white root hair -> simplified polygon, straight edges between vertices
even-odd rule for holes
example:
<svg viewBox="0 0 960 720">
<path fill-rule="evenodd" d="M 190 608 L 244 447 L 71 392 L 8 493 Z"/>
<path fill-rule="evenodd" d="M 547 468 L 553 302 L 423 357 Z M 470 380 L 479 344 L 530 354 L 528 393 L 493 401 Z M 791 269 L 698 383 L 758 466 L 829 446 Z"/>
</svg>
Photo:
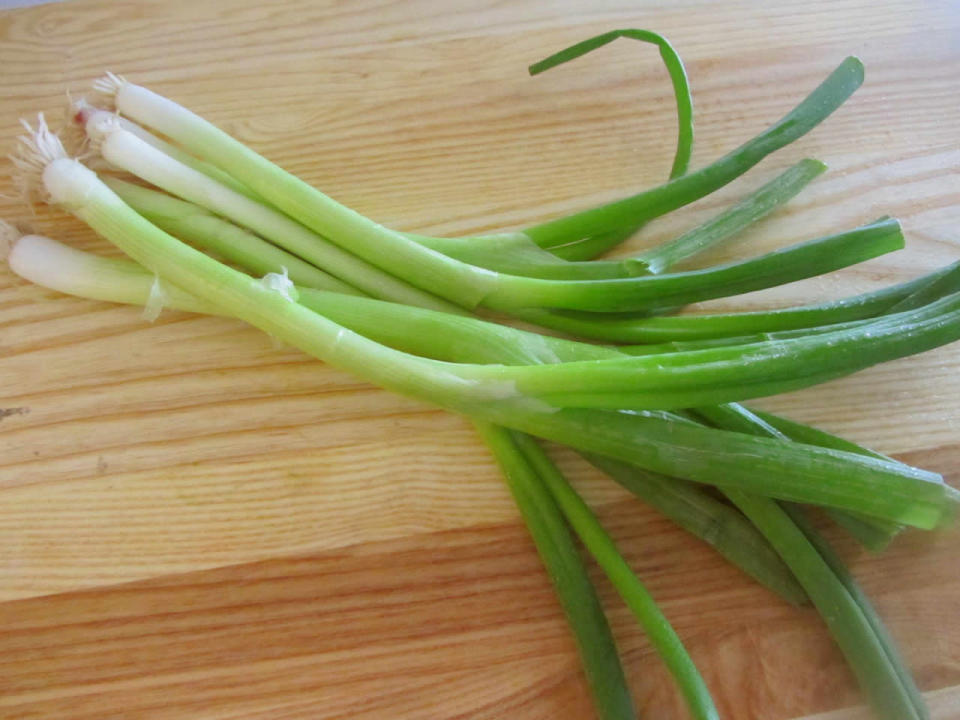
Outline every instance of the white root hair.
<svg viewBox="0 0 960 720">
<path fill-rule="evenodd" d="M 115 106 L 115 99 L 118 92 L 127 82 L 123 77 L 108 71 L 103 77 L 99 78 L 92 83 L 93 90 L 104 98 L 106 103 L 112 108 Z"/>
<path fill-rule="evenodd" d="M 100 157 L 102 143 L 111 132 L 122 127 L 119 115 L 113 112 L 92 107 L 84 125 L 84 130 L 88 143 L 88 152 L 95 157 Z"/>
<path fill-rule="evenodd" d="M 68 94 L 69 103 L 65 109 L 66 127 L 61 131 L 70 141 L 70 147 L 77 147 L 75 157 L 94 171 L 107 171 L 115 169 L 106 162 L 100 154 L 100 148 L 105 134 L 111 129 L 122 126 L 118 112 L 92 103 L 85 97 L 73 98 Z"/>
<path fill-rule="evenodd" d="M 15 168 L 13 179 L 24 200 L 30 203 L 38 194 L 44 197 L 42 178 L 45 168 L 55 160 L 68 157 L 68 153 L 57 134 L 51 132 L 42 113 L 38 113 L 36 130 L 23 118 L 20 122 L 28 134 L 17 137 L 16 153 L 8 156 Z"/>
<path fill-rule="evenodd" d="M 89 150 L 89 142 L 84 127 L 84 120 L 90 113 L 99 109 L 94 106 L 84 97 L 74 98 L 68 90 L 66 93 L 67 103 L 64 109 L 63 126 L 59 133 L 66 147 L 75 148 L 75 157 L 79 160 L 83 161 L 87 158 Z"/>
<path fill-rule="evenodd" d="M 86 119 L 90 113 L 100 109 L 87 100 L 85 96 L 74 98 L 68 92 L 64 120 L 66 125 L 72 125 L 82 128 Z"/>
</svg>

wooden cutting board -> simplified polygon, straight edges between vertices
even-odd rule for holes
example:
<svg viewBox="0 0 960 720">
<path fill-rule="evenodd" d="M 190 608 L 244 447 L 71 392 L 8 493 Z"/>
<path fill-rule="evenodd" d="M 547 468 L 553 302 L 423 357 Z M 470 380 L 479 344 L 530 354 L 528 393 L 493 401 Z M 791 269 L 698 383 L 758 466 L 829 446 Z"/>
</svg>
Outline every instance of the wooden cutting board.
<svg viewBox="0 0 960 720">
<path fill-rule="evenodd" d="M 591 708 L 568 632 L 531 544 L 486 452 L 464 420 L 377 390 L 287 349 L 236 322 L 165 312 L 151 325 L 134 309 L 74 299 L 28 285 L 2 268 L 0 274 L 0 709 L 1 718 L 589 718 Z M 78 0 L 0 14 L 0 146 L 10 149 L 21 118 L 42 111 L 59 121 L 67 90 L 77 95 L 108 69 L 176 98 L 340 200 L 396 228 L 448 235 L 519 226 L 662 182 L 673 154 L 674 118 L 668 83 L 653 50 L 625 41 L 533 80 L 525 65 L 584 37 L 616 27 L 647 27 L 667 33 L 687 61 L 698 113 L 697 167 L 723 154 L 785 113 L 848 53 L 863 57 L 869 78 L 860 92 L 824 125 L 725 190 L 649 226 L 626 250 L 661 241 L 695 225 L 805 155 L 826 161 L 832 170 L 782 211 L 703 262 L 747 256 L 890 214 L 903 219 L 909 249 L 830 276 L 711 305 L 716 308 L 758 308 L 846 295 L 900 281 L 956 259 L 960 251 L 960 6 L 952 2 L 712 3 L 694 0 L 657 7 L 631 2 L 235 2 Z M 792 610 L 563 450 L 556 453 L 686 641 L 727 719 L 861 718 L 860 696 L 815 612 Z M 960 480 L 960 351 L 956 345 L 761 404 Z M 956 532 L 906 534 L 884 556 L 872 557 L 841 540 L 839 545 L 903 648 L 938 718 L 960 718 L 960 584 Z M 639 709 L 656 720 L 684 717 L 672 686 L 636 625 L 601 581 Z M 107 248 L 62 213 L 3 200 L 2 217 L 83 248 Z"/>
</svg>

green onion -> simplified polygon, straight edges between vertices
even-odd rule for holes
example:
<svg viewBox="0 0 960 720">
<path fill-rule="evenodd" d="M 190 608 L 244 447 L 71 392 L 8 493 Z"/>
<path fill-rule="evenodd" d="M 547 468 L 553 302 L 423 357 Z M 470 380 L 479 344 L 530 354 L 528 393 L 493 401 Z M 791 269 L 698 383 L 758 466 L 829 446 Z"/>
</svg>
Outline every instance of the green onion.
<svg viewBox="0 0 960 720">
<path fill-rule="evenodd" d="M 191 112 L 147 90 L 114 78 L 108 84 L 114 91 L 117 110 L 164 133 L 189 151 L 207 159 L 297 221 L 362 258 L 440 296 L 469 308 L 482 302 L 492 308 L 535 306 L 573 307 L 580 309 L 610 309 L 608 301 L 593 288 L 563 288 L 565 283 L 495 273 L 451 259 L 379 225 L 336 202 L 255 153 Z M 739 152 L 738 160 L 720 160 L 724 173 L 709 168 L 675 180 L 664 189 L 649 191 L 658 198 L 669 197 L 675 208 L 697 193 L 711 191 L 717 178 L 730 180 L 766 154 L 803 134 L 836 108 L 862 81 L 862 65 L 854 59 L 848 59 L 796 110 L 774 128 Z M 102 151 L 110 163 L 124 166 L 135 161 L 136 145 L 119 129 L 104 140 Z M 634 211 L 634 200 L 613 204 L 620 220 L 609 227 L 576 221 L 580 229 L 572 240 L 641 221 Z M 527 234 L 541 245 L 539 234 L 532 231 Z M 360 287 L 352 278 L 343 278 Z"/>
<path fill-rule="evenodd" d="M 784 441 L 803 441 L 782 431 L 747 408 L 735 403 L 725 405 L 697 408 L 695 412 L 699 416 L 707 420 L 710 425 L 721 429 L 774 438 Z M 900 525 L 886 521 L 862 516 L 856 513 L 827 510 L 832 518 L 865 546 L 876 551 L 885 548 L 902 529 Z M 846 447 L 834 447 L 834 449 L 841 449 L 894 462 L 888 458 L 873 453 L 852 443 L 844 442 Z M 802 426 L 808 433 L 815 432 L 813 428 Z M 821 442 L 811 442 L 815 445 L 823 447 Z"/>
<path fill-rule="evenodd" d="M 677 108 L 677 145 L 669 178 L 673 179 L 687 172 L 692 152 L 694 131 L 692 97 L 685 68 L 679 56 L 666 38 L 655 32 L 639 29 L 627 29 L 608 32 L 575 44 L 529 67 L 530 75 L 536 75 L 581 56 L 613 41 L 618 38 L 623 37 L 653 44 L 657 46 L 672 82 Z M 606 232 L 558 247 L 554 246 L 547 248 L 557 257 L 572 260 L 588 260 L 620 244 L 636 232 L 645 223 L 639 223 L 631 226 Z"/>
<path fill-rule="evenodd" d="M 800 508 L 788 505 L 785 510 L 815 548 L 834 575 L 846 590 L 850 598 L 858 607 L 863 618 L 870 627 L 873 635 L 887 659 L 887 663 L 883 666 L 886 677 L 878 677 L 874 682 L 880 685 L 874 703 L 881 717 L 895 717 L 897 706 L 912 706 L 914 716 L 920 720 L 929 720 L 930 716 L 925 701 L 891 637 L 868 599 L 838 555 L 807 519 Z M 892 689 L 898 694 L 895 703 L 887 707 L 885 696 L 888 684 L 899 686 Z M 891 669 L 896 678 L 889 677 Z M 854 647 L 852 653 L 859 649 Z"/>
<path fill-rule="evenodd" d="M 497 459 L 509 489 L 525 521 L 573 631 L 600 720 L 631 720 L 635 713 L 613 637 L 598 597 L 559 508 L 550 491 L 547 482 L 520 449 L 509 431 L 483 422 L 476 422 L 477 430 Z M 559 476 L 559 471 L 550 463 L 552 480 Z"/>
<path fill-rule="evenodd" d="M 637 255 L 634 259 L 644 261 L 652 274 L 662 273 L 678 262 L 734 236 L 751 224 L 762 218 L 793 197 L 808 184 L 826 170 L 826 166 L 817 160 L 804 159 L 763 186 L 744 200 L 698 227 L 669 242 Z"/>
<path fill-rule="evenodd" d="M 854 372 L 868 366 L 930 349 L 956 340 L 960 334 L 960 292 L 915 310 L 887 316 L 870 323 L 832 332 L 817 333 L 786 340 L 682 352 L 588 362 L 574 362 L 536 367 L 496 368 L 470 368 L 470 377 L 508 379 L 515 381 L 518 392 L 538 398 L 559 407 L 588 407 L 672 409 L 735 401 L 796 389 Z M 619 405 L 610 396 L 619 394 Z"/>
<path fill-rule="evenodd" d="M 597 455 L 587 455 L 587 460 L 635 495 L 655 508 L 692 534 L 708 543 L 726 559 L 756 580 L 795 606 L 809 603 L 805 593 L 767 541 L 749 522 L 744 522 L 744 516 L 728 505 L 712 497 L 694 484 L 647 471 L 631 465 Z"/>
<path fill-rule="evenodd" d="M 719 718 L 707 688 L 681 641 L 644 586 L 623 559 L 609 535 L 605 532 L 589 509 L 549 460 L 535 441 L 525 435 L 515 435 L 513 439 L 530 464 L 538 473 L 569 522 L 638 620 L 678 684 L 693 717 L 704 720 Z"/>
<path fill-rule="evenodd" d="M 863 83 L 863 66 L 859 59 L 849 56 L 804 101 L 772 127 L 707 167 L 675 179 L 666 184 L 628 198 L 528 228 L 524 231 L 539 245 L 547 247 L 650 220 L 696 200 L 722 187 L 751 168 L 766 156 L 792 142 L 807 133 L 839 107 Z"/>
<path fill-rule="evenodd" d="M 960 267 L 960 262 L 949 267 L 901 284 L 848 298 L 813 305 L 764 311 L 667 317 L 639 317 L 627 314 L 621 316 L 595 313 L 524 311 L 524 319 L 542 326 L 563 331 L 571 335 L 618 343 L 660 343 L 701 340 L 794 330 L 870 318 L 888 311 L 915 291 L 935 281 L 946 273 Z"/>
<path fill-rule="evenodd" d="M 960 292 L 960 262 L 955 262 L 931 278 L 929 282 L 917 288 L 906 297 L 885 312 L 890 314 L 914 309 L 926 305 L 947 295 Z"/>
<path fill-rule="evenodd" d="M 859 454 L 891 462 L 897 462 L 891 458 L 839 437 L 810 426 L 775 415 L 757 410 L 751 410 L 752 414 L 787 437 L 792 441 Z M 829 512 L 832 518 L 863 545 L 874 552 L 884 550 L 903 527 L 899 524 L 870 517 L 861 516 L 855 512 Z"/>
<path fill-rule="evenodd" d="M 159 192 L 115 178 L 106 177 L 102 180 L 125 202 L 153 223 L 170 233 L 206 250 L 211 251 L 254 272 L 264 274 L 285 269 L 293 282 L 300 286 L 356 295 L 358 290 L 293 254 L 273 245 L 194 204 L 185 202 Z"/>
<path fill-rule="evenodd" d="M 764 438 L 746 438 L 758 446 L 739 454 L 735 446 L 746 441 L 737 433 L 732 444 L 697 428 L 679 428 L 677 423 L 654 415 L 582 411 L 553 411 L 530 402 L 533 398 L 509 374 L 526 372 L 535 368 L 504 368 L 488 378 L 485 366 L 450 365 L 407 356 L 372 343 L 271 292 L 255 282 L 186 247 L 134 213 L 89 171 L 66 159 L 50 162 L 43 176 L 54 200 L 63 204 L 153 272 L 202 297 L 230 308 L 229 312 L 291 344 L 336 365 L 350 369 L 383 386 L 436 402 L 443 406 L 590 451 L 617 457 L 663 473 L 700 481 L 751 482 L 758 454 L 777 467 L 783 482 L 776 490 L 783 498 L 849 508 L 865 491 L 874 498 L 869 513 L 929 528 L 943 522 L 955 500 L 935 480 L 938 476 L 890 468 L 873 460 L 805 447 L 801 453 L 781 442 L 769 447 Z M 874 482 L 890 485 L 891 493 L 870 491 Z M 576 363 L 565 366 L 537 366 L 540 371 L 590 364 Z M 597 369 L 623 361 L 601 361 Z M 812 470 L 814 483 L 805 475 Z"/>
<path fill-rule="evenodd" d="M 367 263 L 321 237 L 277 211 L 227 187 L 200 172 L 186 166 L 118 126 L 100 128 L 102 154 L 108 162 L 154 183 L 174 194 L 196 203 L 216 213 L 232 219 L 314 265 L 324 269 L 346 283 L 367 292 L 376 292 L 386 298 L 399 302 L 455 312 L 456 307 Z"/>
<path fill-rule="evenodd" d="M 800 423 L 762 410 L 752 409 L 750 412 L 782 434 L 797 442 L 848 452 L 856 453 L 886 461 L 897 462 L 887 456 L 864 447 L 840 437 L 811 426 Z"/>
<path fill-rule="evenodd" d="M 175 199 L 165 194 L 107 176 L 103 181 L 135 210 L 162 228 L 203 248 L 214 251 L 254 273 L 263 274 L 285 270 L 297 285 L 346 292 L 357 292 L 286 252 L 193 204 Z M 914 281 L 866 295 L 813 308 L 794 308 L 768 313 L 742 313 L 733 315 L 691 316 L 676 318 L 651 318 L 647 320 L 648 332 L 657 335 L 669 334 L 684 337 L 723 333 L 724 329 L 739 324 L 762 325 L 778 318 L 781 325 L 808 324 L 820 318 L 827 321 L 838 320 L 851 315 L 870 315 L 929 286 L 924 297 L 930 300 L 940 298 L 940 293 L 954 287 L 938 281 L 945 275 L 957 274 L 960 262 L 949 267 Z M 702 349 L 725 345 L 738 345 L 842 329 L 838 322 L 830 326 L 796 332 L 787 330 L 698 341 L 676 341 L 667 343 L 619 347 L 620 352 L 635 355 Z M 502 344 L 517 342 L 527 346 L 536 342 L 534 336 L 495 325 L 476 326 L 457 341 L 476 345 L 481 352 L 493 333 L 499 336 L 495 342 Z M 578 353 L 562 352 L 559 359 L 570 360 L 610 357 L 614 355 L 593 352 L 593 346 L 580 344 Z M 455 321 L 447 317 L 428 324 L 422 332 L 437 331 L 436 325 Z M 484 336 L 479 344 L 472 341 L 481 328 Z M 462 354 L 456 360 L 469 361 L 470 355 Z M 431 355 L 440 359 L 453 359 L 446 355 Z M 800 318 L 796 323 L 789 319 L 796 316 Z M 698 331 L 697 322 L 706 327 Z M 394 347 L 401 347 L 393 342 L 386 342 Z"/>
<path fill-rule="evenodd" d="M 645 274 L 647 264 L 631 259 L 610 261 L 568 262 L 536 245 L 524 233 L 506 233 L 475 238 L 439 238 L 406 233 L 405 235 L 423 245 L 459 261 L 503 273 L 544 279 L 581 280 L 610 279 L 632 277 Z"/>
<path fill-rule="evenodd" d="M 750 518 L 793 571 L 809 597 L 813 600 L 873 704 L 885 718 L 926 718 L 925 707 L 921 697 L 875 612 L 831 549 L 803 519 L 799 511 L 785 510 L 768 498 L 734 489 L 726 491 L 727 496 Z M 725 406 L 720 408 L 703 408 L 696 411 L 721 427 L 737 427 L 746 433 L 779 435 L 777 430 L 742 408 Z M 804 535 L 809 542 L 800 541 Z"/>
<path fill-rule="evenodd" d="M 887 720 L 919 720 L 923 715 L 917 712 L 913 693 L 908 689 L 912 682 L 904 683 L 904 675 L 900 672 L 861 607 L 793 518 L 776 503 L 766 498 L 736 492 L 736 501 L 766 536 L 791 568 L 816 607 L 879 716 Z"/>
<path fill-rule="evenodd" d="M 175 309 L 207 314 L 223 314 L 218 307 L 158 278 L 137 264 L 125 259 L 102 257 L 73 248 L 44 236 L 26 235 L 19 238 L 10 248 L 7 263 L 15 274 L 37 285 L 72 295 L 89 299 L 146 306 L 156 283 L 166 306 Z"/>
<path fill-rule="evenodd" d="M 89 295 L 143 302 L 152 314 L 160 303 L 239 318 L 291 345 L 379 385 L 471 417 L 497 457 L 544 561 L 552 569 L 599 708 L 613 718 L 630 714 L 629 696 L 610 632 L 562 518 L 563 514 L 643 625 L 697 719 L 718 717 L 710 696 L 683 645 L 587 507 L 531 436 L 562 442 L 598 460 L 763 581 L 796 602 L 808 596 L 818 608 L 874 705 L 888 718 L 927 718 L 921 697 L 871 607 L 830 549 L 785 501 L 822 506 L 864 543 L 881 546 L 904 524 L 930 530 L 954 518 L 960 495 L 937 475 L 899 463 L 810 428 L 754 414 L 735 401 L 804 387 L 960 339 L 960 274 L 955 266 L 898 288 L 821 306 L 697 318 L 649 318 L 687 303 L 754 290 L 847 266 L 903 246 L 899 224 L 889 219 L 749 260 L 696 271 L 661 274 L 676 262 L 732 236 L 790 197 L 824 169 L 807 160 L 705 225 L 637 258 L 599 263 L 577 261 L 621 241 L 641 224 L 720 188 L 821 122 L 862 84 L 863 67 L 850 57 L 779 123 L 710 166 L 685 176 L 692 145 L 692 105 L 683 64 L 665 38 L 648 31 L 620 30 L 579 43 L 530 68 L 534 75 L 624 36 L 658 44 L 673 81 L 678 105 L 678 146 L 669 184 L 517 232 L 474 238 L 433 238 L 396 233 L 330 199 L 179 105 L 111 75 L 100 83 L 122 112 L 171 138 L 173 145 L 112 114 L 81 109 L 79 115 L 106 161 L 203 208 L 118 181 L 112 184 L 148 217 L 141 216 L 83 165 L 70 159 L 42 123 L 15 164 L 40 176 L 51 201 L 67 208 L 143 266 L 90 259 L 42 238 L 23 239 L 9 259 L 20 274 Z M 477 306 L 595 338 L 656 337 L 670 346 L 615 349 L 546 337 L 463 316 Z M 265 277 L 256 280 L 186 246 L 152 221 Z M 732 510 L 687 481 L 715 486 L 741 510 Z"/>
<path fill-rule="evenodd" d="M 936 475 L 852 454 L 694 426 L 664 418 L 654 413 L 628 413 L 567 409 L 552 413 L 538 413 L 518 407 L 502 408 L 489 419 L 534 435 L 592 453 L 615 458 L 662 474 L 714 485 L 723 489 L 736 488 L 781 499 L 845 509 L 928 529 L 945 524 L 955 517 L 958 495 Z"/>
<path fill-rule="evenodd" d="M 317 293 L 301 287 L 299 301 L 352 330 L 381 343 L 416 354 L 450 361 L 469 360 L 493 363 L 520 364 L 619 356 L 616 350 L 542 336 L 460 316 L 451 316 L 363 298 L 351 298 L 331 293 Z M 771 548 L 758 547 L 765 542 L 742 516 L 712 498 L 698 485 L 644 471 L 606 458 L 591 458 L 608 474 L 682 527 L 714 547 L 729 560 L 792 603 L 802 603 L 804 596 Z M 38 236 L 25 236 L 14 245 L 9 258 L 10 267 L 21 276 L 36 283 L 71 294 L 122 303 L 146 304 L 155 280 L 147 271 L 130 261 L 101 258 Z M 207 304 L 165 283 L 161 289 L 169 307 L 200 312 L 213 312 Z"/>
<path fill-rule="evenodd" d="M 694 271 L 620 279 L 584 281 L 547 281 L 530 278 L 502 287 L 483 301 L 488 307 L 508 311 L 518 308 L 537 307 L 604 311 L 657 310 L 674 308 L 679 305 L 753 291 L 833 271 L 904 247 L 899 224 L 893 220 L 882 220 L 857 229 L 798 244 L 751 259 Z M 541 316 L 522 312 L 513 312 L 519 317 L 543 324 Z"/>
<path fill-rule="evenodd" d="M 692 152 L 693 140 L 693 115 L 692 98 L 685 69 L 681 59 L 673 47 L 665 37 L 652 31 L 639 29 L 622 29 L 607 32 L 577 43 L 529 66 L 529 74 L 536 75 L 577 58 L 622 37 L 657 45 L 672 82 L 677 105 L 678 134 L 676 151 L 670 175 L 671 179 L 683 175 L 687 170 Z"/>
<path fill-rule="evenodd" d="M 798 510 L 780 507 L 771 499 L 749 495 L 737 490 L 727 494 L 760 529 L 796 574 L 798 579 L 817 606 L 868 696 L 884 717 L 894 718 L 927 717 L 924 703 L 873 608 L 829 546 L 804 519 Z M 699 408 L 696 413 L 706 418 L 715 426 L 752 434 L 788 439 L 780 430 L 740 405 Z M 876 527 L 854 515 L 832 512 L 833 517 L 846 528 L 870 541 L 874 537 L 886 543 L 899 528 Z M 798 530 L 805 535 L 809 543 L 795 542 Z"/>
<path fill-rule="evenodd" d="M 575 636 L 600 720 L 627 720 L 634 717 L 633 708 L 611 633 L 598 599 L 561 515 L 539 477 L 513 445 L 509 432 L 478 421 L 478 428 L 500 462 L 509 486 L 551 578 Z M 97 299 L 147 304 L 155 279 L 141 267 L 127 260 L 100 257 L 76 250 L 41 236 L 24 236 L 15 243 L 8 258 L 11 268 L 22 277 L 73 294 Z M 164 284 L 160 291 L 168 306 L 188 310 L 214 313 L 216 308 L 172 285 Z"/>
<path fill-rule="evenodd" d="M 75 111 L 74 119 L 87 132 L 94 143 L 103 141 L 99 130 L 117 125 L 133 134 L 146 143 L 175 160 L 211 178 L 237 192 L 253 199 L 259 200 L 251 190 L 220 169 L 195 157 L 176 146 L 154 135 L 135 123 L 108 111 L 91 106 L 84 99 L 72 104 L 71 109 Z"/>
<path fill-rule="evenodd" d="M 707 270 L 658 276 L 600 280 L 548 280 L 497 273 L 449 258 L 416 243 L 411 244 L 467 274 L 455 295 L 447 297 L 467 305 L 478 302 L 499 310 L 529 307 L 562 307 L 587 310 L 653 309 L 749 291 L 834 270 L 903 246 L 897 222 L 888 219 L 857 230 L 802 244 L 753 259 Z M 258 203 L 181 164 L 121 128 L 101 128 L 101 153 L 108 162 L 151 182 L 172 193 L 234 220 L 368 293 L 399 302 L 449 310 L 450 306 L 385 272 L 360 261 L 270 207 Z M 433 278 L 428 264 L 412 283 L 420 287 Z"/>
</svg>

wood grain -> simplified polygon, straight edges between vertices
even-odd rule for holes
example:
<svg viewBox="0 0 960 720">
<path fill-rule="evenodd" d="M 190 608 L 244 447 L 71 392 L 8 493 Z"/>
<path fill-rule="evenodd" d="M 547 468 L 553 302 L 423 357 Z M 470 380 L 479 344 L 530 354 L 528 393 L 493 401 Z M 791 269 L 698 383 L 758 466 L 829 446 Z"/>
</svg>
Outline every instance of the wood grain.
<svg viewBox="0 0 960 720">
<path fill-rule="evenodd" d="M 21 281 L 0 268 L 0 629 L 0 718 L 37 718 L 588 718 L 591 710 L 570 639 L 537 558 L 487 455 L 463 420 L 366 386 L 232 322 L 169 312 L 148 326 L 135 310 L 59 296 Z M 957 258 L 960 221 L 960 44 L 960 10 L 951 1 L 677 2 L 666 7 L 615 0 L 587 4 L 570 2 L 223 2 L 79 0 L 0 14 L 0 145 L 10 148 L 21 116 L 60 113 L 66 88 L 77 94 L 108 68 L 180 100 L 348 205 L 399 229 L 459 233 L 522 225 L 661 182 L 670 167 L 673 118 L 666 77 L 650 51 L 625 42 L 531 81 L 526 64 L 585 36 L 615 27 L 646 26 L 666 33 L 688 61 L 699 126 L 694 165 L 710 162 L 779 117 L 847 54 L 859 54 L 868 66 L 866 85 L 824 126 L 721 192 L 650 225 L 624 253 L 687 230 L 804 155 L 823 159 L 832 169 L 780 213 L 704 259 L 710 262 L 749 255 L 888 214 L 903 219 L 909 249 L 824 278 L 711 304 L 712 308 L 756 308 L 860 292 L 913 276 Z M 850 720 L 862 717 L 854 685 L 815 614 L 789 609 L 564 451 L 558 458 L 595 507 L 695 654 L 727 718 Z M 947 348 L 761 403 L 960 480 L 960 353 Z M 960 718 L 960 590 L 953 532 L 905 536 L 880 558 L 840 545 L 901 644 L 939 720 Z M 601 582 L 638 705 L 648 718 L 683 718 L 674 690 L 633 622 Z M 83 247 L 109 250 L 78 223 L 55 212 L 0 199 L 1 217 Z"/>
</svg>

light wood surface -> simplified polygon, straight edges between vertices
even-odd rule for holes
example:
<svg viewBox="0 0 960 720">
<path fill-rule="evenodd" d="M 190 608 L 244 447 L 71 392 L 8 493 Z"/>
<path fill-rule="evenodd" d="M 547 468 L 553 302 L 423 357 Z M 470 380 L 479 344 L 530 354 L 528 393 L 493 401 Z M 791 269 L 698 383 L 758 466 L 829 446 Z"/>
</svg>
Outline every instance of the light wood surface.
<svg viewBox="0 0 960 720">
<path fill-rule="evenodd" d="M 570 638 L 533 549 L 487 455 L 465 421 L 364 385 L 230 321 L 169 312 L 147 325 L 136 310 L 69 298 L 27 285 L 2 268 L 0 277 L 0 435 L 0 718 L 589 718 L 591 709 Z M 630 247 L 636 249 L 687 229 L 804 155 L 824 159 L 832 170 L 780 213 L 706 260 L 741 257 L 889 214 L 903 219 L 909 249 L 827 277 L 712 305 L 718 308 L 766 307 L 869 290 L 928 271 L 960 255 L 960 8 L 954 2 L 679 2 L 660 7 L 632 2 L 235 2 L 79 0 L 0 14 L 0 146 L 10 148 L 21 118 L 40 110 L 59 118 L 66 90 L 79 94 L 106 68 L 174 97 L 347 204 L 396 228 L 449 234 L 516 226 L 659 183 L 670 168 L 674 122 L 667 80 L 652 50 L 625 41 L 534 80 L 525 65 L 576 40 L 614 27 L 647 27 L 667 33 L 689 64 L 699 125 L 694 164 L 702 165 L 750 137 L 791 107 L 848 53 L 864 58 L 868 82 L 829 122 L 722 192 L 651 225 Z M 861 719 L 855 685 L 815 614 L 790 609 L 562 450 L 558 454 L 688 644 L 728 719 Z M 760 403 L 960 480 L 960 352 L 955 346 L 880 367 L 841 381 Z M 879 558 L 839 544 L 901 644 L 939 720 L 960 718 L 960 583 L 956 530 L 935 535 L 907 534 Z M 684 717 L 672 687 L 633 621 L 601 582 L 639 708 L 658 720 Z M 4 199 L 1 217 L 84 247 L 104 249 L 79 223 L 41 206 L 32 212 Z"/>
</svg>

